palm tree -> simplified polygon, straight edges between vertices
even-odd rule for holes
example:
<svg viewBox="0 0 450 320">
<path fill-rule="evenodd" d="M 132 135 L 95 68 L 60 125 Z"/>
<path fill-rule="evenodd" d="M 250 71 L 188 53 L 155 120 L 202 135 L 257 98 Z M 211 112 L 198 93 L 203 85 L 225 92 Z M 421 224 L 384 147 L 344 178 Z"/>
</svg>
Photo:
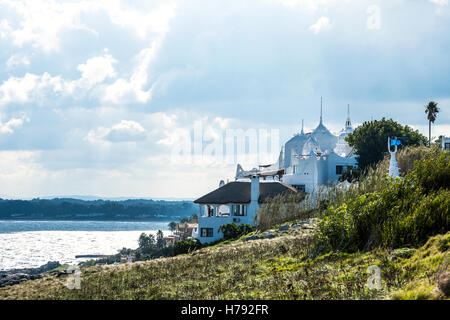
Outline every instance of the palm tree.
<svg viewBox="0 0 450 320">
<path fill-rule="evenodd" d="M 429 144 L 431 147 L 431 123 L 434 123 L 439 112 L 439 108 L 437 107 L 437 103 L 433 101 L 430 101 L 425 107 L 425 112 L 429 121 Z"/>
</svg>

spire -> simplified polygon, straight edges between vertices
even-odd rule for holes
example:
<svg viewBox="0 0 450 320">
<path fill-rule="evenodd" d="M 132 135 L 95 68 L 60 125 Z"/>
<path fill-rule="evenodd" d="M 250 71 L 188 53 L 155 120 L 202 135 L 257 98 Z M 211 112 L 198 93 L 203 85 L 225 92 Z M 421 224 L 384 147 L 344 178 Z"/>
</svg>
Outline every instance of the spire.
<svg viewBox="0 0 450 320">
<path fill-rule="evenodd" d="M 321 95 L 321 100 L 320 115 L 320 124 L 322 124 L 322 97 Z"/>
<path fill-rule="evenodd" d="M 304 134 L 304 119 L 302 119 L 302 123 L 301 134 Z"/>
<path fill-rule="evenodd" d="M 347 127 L 351 127 L 350 112 L 349 105 L 348 103 L 347 114 L 347 119 L 345 125 Z"/>
</svg>

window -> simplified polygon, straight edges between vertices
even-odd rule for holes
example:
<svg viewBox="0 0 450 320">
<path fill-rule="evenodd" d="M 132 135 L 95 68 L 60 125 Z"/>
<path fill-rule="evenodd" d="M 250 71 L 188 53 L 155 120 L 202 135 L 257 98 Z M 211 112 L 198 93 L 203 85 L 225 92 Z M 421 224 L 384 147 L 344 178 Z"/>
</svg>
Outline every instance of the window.
<svg viewBox="0 0 450 320">
<path fill-rule="evenodd" d="M 339 175 L 343 173 L 343 166 L 339 165 L 337 166 L 336 167 L 336 174 L 337 174 Z"/>
<path fill-rule="evenodd" d="M 299 191 L 304 192 L 306 191 L 306 186 L 304 185 L 292 185 L 292 187 L 293 187 Z"/>
<path fill-rule="evenodd" d="M 447 141 L 444 145 L 444 150 L 450 150 L 450 143 L 447 143 Z"/>
<path fill-rule="evenodd" d="M 299 173 L 299 167 L 296 165 L 294 165 L 293 168 L 293 174 L 295 174 Z"/>
<path fill-rule="evenodd" d="M 234 216 L 245 216 L 246 214 L 246 205 L 232 205 L 232 211 Z"/>
<path fill-rule="evenodd" d="M 207 216 L 210 217 L 214 216 L 214 207 L 208 205 L 207 208 Z"/>
<path fill-rule="evenodd" d="M 201 228 L 201 237 L 213 237 L 213 228 Z"/>
</svg>

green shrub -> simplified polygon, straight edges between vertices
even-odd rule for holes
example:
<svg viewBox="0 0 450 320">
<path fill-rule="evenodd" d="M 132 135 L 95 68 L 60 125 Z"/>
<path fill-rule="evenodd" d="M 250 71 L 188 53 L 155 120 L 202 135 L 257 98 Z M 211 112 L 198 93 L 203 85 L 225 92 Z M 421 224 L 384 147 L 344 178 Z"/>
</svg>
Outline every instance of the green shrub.
<svg viewBox="0 0 450 320">
<path fill-rule="evenodd" d="M 222 232 L 223 234 L 222 240 L 227 240 L 236 239 L 240 237 L 253 231 L 252 227 L 248 224 L 243 224 L 239 225 L 239 226 L 234 223 L 228 223 L 230 224 L 221 225 L 219 228 L 219 232 Z"/>
<path fill-rule="evenodd" d="M 175 243 L 173 250 L 174 255 L 177 255 L 191 252 L 195 250 L 199 249 L 203 246 L 202 245 L 198 239 L 189 239 L 187 240 L 179 241 Z"/>
<path fill-rule="evenodd" d="M 319 222 L 317 244 L 322 248 L 351 252 L 362 250 L 369 250 L 377 247 L 394 248 L 423 245 L 430 236 L 447 232 L 450 228 L 450 155 L 441 152 L 437 157 L 416 161 L 414 169 L 408 173 L 405 180 L 385 178 L 388 183 L 383 184 L 379 191 L 365 194 L 349 199 L 347 203 L 336 206 L 331 205 L 323 213 L 323 219 Z"/>
</svg>

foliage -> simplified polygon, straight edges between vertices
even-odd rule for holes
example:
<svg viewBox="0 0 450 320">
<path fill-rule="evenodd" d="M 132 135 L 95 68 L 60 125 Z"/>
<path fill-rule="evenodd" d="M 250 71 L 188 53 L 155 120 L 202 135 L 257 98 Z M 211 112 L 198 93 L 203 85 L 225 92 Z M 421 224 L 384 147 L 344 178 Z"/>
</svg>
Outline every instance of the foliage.
<svg viewBox="0 0 450 320">
<path fill-rule="evenodd" d="M 152 299 L 194 299 L 199 300 L 222 299 L 380 299 L 450 298 L 435 290 L 438 277 L 444 267 L 450 244 L 450 233 L 430 238 L 426 244 L 411 255 L 400 257 L 390 250 L 378 249 L 365 253 L 358 252 L 352 254 L 340 252 L 324 254 L 315 258 L 308 258 L 308 253 L 312 245 L 311 240 L 300 236 L 283 236 L 272 239 L 247 242 L 236 241 L 218 248 L 205 248 L 171 258 L 154 260 L 117 266 L 97 266 L 82 270 L 80 290 L 69 290 L 66 286 L 67 277 L 46 276 L 43 278 L 0 289 L 0 299 L 129 299 L 133 300 Z M 381 288 L 369 291 L 366 284 L 369 276 L 368 267 L 374 265 L 381 268 Z"/>
<path fill-rule="evenodd" d="M 384 155 L 387 151 L 387 141 L 388 137 L 408 137 L 408 140 L 404 140 L 402 143 L 406 146 L 411 146 L 426 145 L 428 139 L 416 130 L 414 130 L 408 126 L 403 126 L 391 119 L 387 120 L 383 118 L 380 120 L 376 120 L 368 122 L 364 122 L 361 126 L 357 127 L 353 133 L 348 135 L 346 139 L 350 146 L 353 147 L 357 155 L 359 167 L 363 169 L 374 165 L 383 159 Z"/>
<path fill-rule="evenodd" d="M 160 219 L 161 215 L 165 216 L 180 215 L 190 215 L 195 209 L 193 202 L 187 201 L 159 201 L 138 199 L 119 201 L 108 201 L 104 200 L 86 201 L 77 199 L 63 198 L 57 198 L 49 200 L 36 198 L 32 200 L 8 200 L 0 199 L 0 218 L 3 219 L 66 219 L 75 220 L 79 219 L 88 220 L 109 220 L 140 219 L 144 220 L 155 219 Z"/>
<path fill-rule="evenodd" d="M 138 241 L 139 245 L 139 250 L 143 253 L 145 254 L 150 252 L 156 249 L 156 240 L 154 235 L 152 234 L 148 234 L 142 233 L 140 236 Z"/>
<path fill-rule="evenodd" d="M 257 227 L 260 230 L 265 230 L 275 225 L 290 221 L 297 219 L 303 219 L 311 217 L 312 210 L 308 207 L 302 207 L 303 200 L 305 199 L 305 193 L 301 192 L 291 193 L 279 195 L 266 199 L 259 209 L 255 218 Z"/>
<path fill-rule="evenodd" d="M 177 255 L 191 252 L 195 250 L 199 249 L 203 246 L 202 245 L 199 240 L 195 238 L 196 239 L 191 239 L 179 241 L 175 243 L 173 253 L 174 251 L 174 255 Z"/>
<path fill-rule="evenodd" d="M 418 246 L 422 244 L 432 235 L 447 232 L 450 228 L 450 154 L 440 153 L 440 155 L 434 158 L 417 161 L 414 169 L 407 174 L 405 180 L 398 179 L 394 181 L 387 177 L 384 179 L 389 183 L 385 183 L 379 191 L 360 195 L 338 205 L 332 205 L 322 213 L 323 218 L 319 224 L 318 245 L 329 250 L 337 250 L 349 252 L 355 252 L 359 250 L 368 250 L 378 247 L 396 248 L 406 246 Z"/>
<path fill-rule="evenodd" d="M 245 224 L 238 225 L 234 223 L 230 223 L 222 225 L 219 228 L 219 233 L 222 232 L 223 234 L 222 240 L 238 239 L 238 238 L 253 231 L 252 227 L 248 224 L 243 225 Z"/>
<path fill-rule="evenodd" d="M 174 231 L 175 231 L 177 224 L 177 223 L 173 221 L 169 223 L 168 226 L 169 230 L 173 232 Z"/>
</svg>

